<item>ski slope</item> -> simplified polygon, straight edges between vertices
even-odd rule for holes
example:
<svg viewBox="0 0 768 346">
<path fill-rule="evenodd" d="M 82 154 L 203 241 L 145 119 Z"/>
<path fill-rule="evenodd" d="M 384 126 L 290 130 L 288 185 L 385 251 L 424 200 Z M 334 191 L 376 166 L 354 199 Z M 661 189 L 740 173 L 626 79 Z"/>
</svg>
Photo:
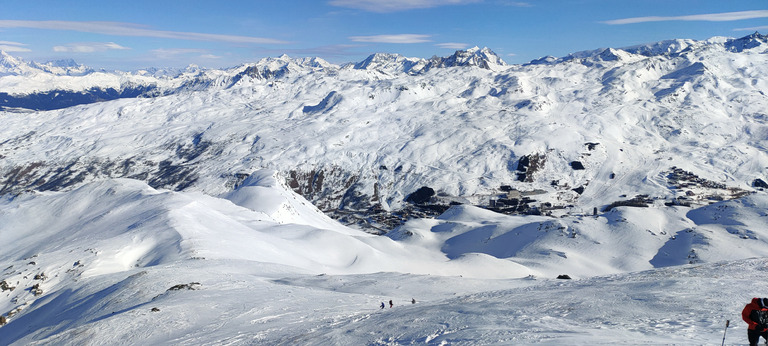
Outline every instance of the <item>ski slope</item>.
<svg viewBox="0 0 768 346">
<path fill-rule="evenodd" d="M 455 207 L 438 218 L 414 220 L 386 236 L 374 236 L 336 223 L 280 183 L 270 171 L 256 172 L 245 185 L 222 199 L 198 193 L 156 190 L 137 180 L 121 179 L 91 183 L 69 192 L 37 193 L 4 200 L 0 207 L 0 279 L 16 289 L 0 293 L 0 309 L 10 322 L 0 328 L 1 344 L 180 344 L 532 344 L 708 344 L 720 337 L 726 319 L 733 321 L 730 341 L 743 336 L 745 324 L 738 324 L 740 310 L 752 296 L 760 296 L 766 253 L 766 196 L 758 195 L 696 209 L 684 208 L 670 214 L 665 208 L 617 208 L 605 215 L 555 220 L 542 217 L 501 215 L 470 206 Z M 642 217 L 649 230 L 635 228 L 635 223 L 621 220 Z M 379 309 L 380 302 L 392 299 L 395 307 Z M 554 279 L 561 274 L 572 276 L 573 280 Z"/>
</svg>

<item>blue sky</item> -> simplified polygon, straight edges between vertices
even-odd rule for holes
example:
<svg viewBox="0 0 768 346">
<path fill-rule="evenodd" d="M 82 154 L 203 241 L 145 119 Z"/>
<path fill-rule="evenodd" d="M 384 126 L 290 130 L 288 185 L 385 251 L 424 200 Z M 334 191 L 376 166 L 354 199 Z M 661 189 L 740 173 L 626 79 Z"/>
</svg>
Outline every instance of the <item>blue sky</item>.
<svg viewBox="0 0 768 346">
<path fill-rule="evenodd" d="M 92 67 L 127 70 L 148 67 L 181 67 L 192 64 L 208 67 L 229 67 L 285 53 L 293 57 L 319 56 L 333 63 L 356 62 L 375 52 L 397 53 L 411 57 L 448 56 L 458 49 L 488 46 L 509 63 L 523 63 L 547 55 L 562 56 L 572 52 L 607 47 L 620 47 L 677 38 L 706 39 L 715 36 L 741 37 L 756 31 L 768 34 L 768 0 L 404 0 L 229 0 L 213 1 L 191 0 L 182 1 L 146 0 L 118 1 L 3 0 L 0 6 L 0 48 L 12 55 L 41 62 L 69 58 Z"/>
</svg>

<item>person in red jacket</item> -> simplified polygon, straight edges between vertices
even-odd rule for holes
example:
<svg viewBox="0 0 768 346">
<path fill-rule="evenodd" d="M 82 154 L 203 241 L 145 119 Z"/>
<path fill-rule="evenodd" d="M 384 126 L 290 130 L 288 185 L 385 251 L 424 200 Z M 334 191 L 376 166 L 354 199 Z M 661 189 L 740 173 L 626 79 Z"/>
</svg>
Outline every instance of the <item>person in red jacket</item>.
<svg viewBox="0 0 768 346">
<path fill-rule="evenodd" d="M 753 298 L 751 302 L 745 306 L 742 312 L 742 318 L 748 325 L 748 338 L 750 346 L 757 346 L 761 335 L 768 342 L 768 298 Z"/>
</svg>

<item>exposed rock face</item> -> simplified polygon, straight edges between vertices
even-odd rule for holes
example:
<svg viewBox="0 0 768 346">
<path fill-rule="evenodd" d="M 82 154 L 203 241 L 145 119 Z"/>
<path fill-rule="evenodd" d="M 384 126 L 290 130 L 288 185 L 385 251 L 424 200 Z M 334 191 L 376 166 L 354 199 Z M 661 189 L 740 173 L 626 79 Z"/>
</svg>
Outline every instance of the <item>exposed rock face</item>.
<svg viewBox="0 0 768 346">
<path fill-rule="evenodd" d="M 5 194 L 15 195 L 29 190 L 46 191 L 58 191 L 72 187 L 88 179 L 109 178 L 131 178 L 147 181 L 153 188 L 165 188 L 178 191 L 188 188 L 197 181 L 196 165 L 182 161 L 164 160 L 160 162 L 144 161 L 138 161 L 132 157 L 121 161 L 95 161 L 77 160 L 63 164 L 54 162 L 34 162 L 24 166 L 15 166 L 7 168 L 7 172 L 0 181 L 0 195 Z"/>
<path fill-rule="evenodd" d="M 335 210 L 342 209 L 346 206 L 351 206 L 358 205 L 361 200 L 368 200 L 371 196 L 363 197 L 360 196 L 368 195 L 357 190 L 360 186 L 356 185 L 360 178 L 359 176 L 336 166 L 332 166 L 327 168 L 320 168 L 316 170 L 305 171 L 293 170 L 289 170 L 286 183 L 294 191 L 311 201 L 319 208 L 324 211 L 331 212 Z M 325 182 L 330 181 L 330 185 Z M 366 207 L 370 207 L 370 202 Z"/>
<path fill-rule="evenodd" d="M 89 179 L 110 178 L 129 178 L 147 181 L 149 185 L 155 188 L 164 188 L 178 191 L 186 189 L 193 185 L 198 179 L 198 162 L 220 154 L 222 148 L 209 141 L 202 139 L 202 133 L 197 133 L 192 138 L 169 142 L 163 145 L 165 159 L 159 162 L 137 157 L 130 157 L 118 160 L 95 158 L 77 158 L 71 161 L 55 161 L 33 162 L 24 165 L 0 166 L 0 195 L 7 194 L 15 195 L 29 190 L 48 191 L 57 191 L 69 188 Z M 22 136 L 0 143 L 0 148 L 7 146 L 23 147 L 25 142 L 34 140 L 35 132 L 30 132 Z"/>
<path fill-rule="evenodd" d="M 171 287 L 166 291 L 192 290 L 196 290 L 202 286 L 199 282 L 190 282 L 192 283 L 182 284 L 178 284 Z"/>
<path fill-rule="evenodd" d="M 525 182 L 533 182 L 534 178 L 534 174 L 543 167 L 546 161 L 546 156 L 539 154 L 532 154 L 528 155 L 525 155 L 520 158 L 518 164 L 517 169 L 520 173 L 517 174 L 518 181 Z"/>
<path fill-rule="evenodd" d="M 4 280 L 2 281 L 0 281 L 0 291 L 4 291 L 9 290 L 7 291 L 12 291 L 17 287 L 13 286 L 12 286 Z"/>
<path fill-rule="evenodd" d="M 30 292 L 35 296 L 39 296 L 43 294 L 43 291 L 39 283 L 37 283 L 30 288 Z"/>
<path fill-rule="evenodd" d="M 609 211 L 616 207 L 622 207 L 620 206 L 631 207 L 639 207 L 646 208 L 653 203 L 654 200 L 647 195 L 638 195 L 630 199 L 618 201 L 611 203 L 602 210 L 605 212 Z"/>
</svg>

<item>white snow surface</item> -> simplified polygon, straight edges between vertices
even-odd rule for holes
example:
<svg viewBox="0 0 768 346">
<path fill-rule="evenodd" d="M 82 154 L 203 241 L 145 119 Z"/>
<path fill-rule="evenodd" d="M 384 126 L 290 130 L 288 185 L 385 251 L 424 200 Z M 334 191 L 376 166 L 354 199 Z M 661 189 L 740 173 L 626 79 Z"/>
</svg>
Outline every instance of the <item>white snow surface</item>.
<svg viewBox="0 0 768 346">
<path fill-rule="evenodd" d="M 603 216 L 554 219 L 503 215 L 469 206 L 456 206 L 436 219 L 413 220 L 388 237 L 366 234 L 327 219 L 302 198 L 274 181 L 273 172 L 261 171 L 224 200 L 195 192 L 158 191 L 137 180 L 119 179 L 90 183 L 72 191 L 26 194 L 0 203 L 0 279 L 16 289 L 0 292 L 0 309 L 9 322 L 0 328 L 0 344 L 270 344 L 616 344 L 712 344 L 721 339 L 725 321 L 732 320 L 728 344 L 744 342 L 746 325 L 738 321 L 741 309 L 751 297 L 765 295 L 762 286 L 768 253 L 768 196 L 761 194 L 699 208 L 618 208 Z M 391 300 L 395 306 L 379 309 L 380 302 Z M 558 274 L 569 274 L 573 280 L 553 279 Z M 36 283 L 43 293 L 35 295 L 32 289 Z M 170 289 L 186 283 L 191 288 Z"/>
<path fill-rule="evenodd" d="M 53 111 L 25 113 L 0 112 L 0 164 L 18 168 L 13 175 L 43 164 L 109 162 L 133 158 L 136 166 L 171 159 L 187 144 L 209 143 L 209 150 L 182 163 L 197 168 L 198 180 L 185 191 L 158 190 L 139 180 L 89 175 L 69 189 L 4 195 L 0 201 L 0 313 L 8 322 L 0 328 L 0 344 L 93 344 L 310 345 L 709 344 L 720 343 L 728 319 L 727 344 L 746 344 L 746 324 L 740 321 L 741 308 L 753 297 L 764 297 L 768 250 L 768 195 L 750 182 L 765 177 L 768 92 L 768 44 L 715 38 L 707 41 L 677 40 L 623 49 L 603 49 L 511 67 L 497 61 L 490 70 L 469 66 L 424 69 L 428 62 L 392 55 L 373 55 L 365 69 L 332 65 L 319 59 L 273 58 L 222 72 L 189 69 L 178 79 L 147 71 L 130 74 L 134 78 L 164 79 L 177 86 L 202 79 L 205 83 L 168 96 L 97 103 Z M 539 201 L 573 205 L 552 216 L 509 216 L 469 205 L 455 205 L 436 218 L 414 219 L 380 237 L 339 224 L 285 185 L 287 170 L 321 167 L 352 170 L 386 208 L 398 208 L 407 194 L 427 184 L 443 195 L 476 204 L 507 183 L 519 191 L 543 191 Z M 696 173 L 699 177 L 748 192 L 740 198 L 665 207 L 663 200 L 712 192 L 701 187 L 671 188 L 666 176 L 672 165 Z M 0 70 L 0 91 L 34 90 L 45 85 L 38 72 Z M 548 158 L 532 181 L 517 182 L 515 163 L 529 153 Z M 592 215 L 593 209 L 637 193 L 660 198 L 646 208 L 620 207 Z M 59 71 L 47 75 L 79 79 L 71 85 L 105 84 L 97 72 L 67 75 Z M 226 182 L 233 174 L 248 175 L 234 187 Z M 3 54 L 4 68 L 23 65 Z M 571 170 L 569 162 L 582 161 L 586 170 Z M 571 188 L 587 186 L 581 195 Z"/>
<path fill-rule="evenodd" d="M 161 97 L 116 100 L 45 112 L 23 113 L 0 112 L 0 154 L 9 167 L 75 163 L 73 168 L 132 160 L 134 170 L 149 162 L 167 161 L 195 169 L 196 179 L 191 188 L 215 196 L 231 192 L 233 176 L 267 168 L 286 174 L 293 169 L 300 172 L 325 171 L 327 186 L 342 186 L 347 178 L 355 177 L 357 191 L 375 199 L 385 210 L 401 209 L 405 196 L 426 185 L 438 193 L 475 204 L 486 204 L 502 184 L 521 191 L 543 191 L 537 202 L 571 207 L 566 212 L 588 213 L 618 200 L 644 194 L 660 200 L 672 200 L 685 195 L 686 190 L 671 190 L 665 176 L 675 166 L 727 187 L 753 191 L 752 182 L 765 177 L 768 94 L 768 43 L 745 44 L 746 49 L 733 52 L 734 41 L 713 40 L 705 41 L 676 41 L 638 47 L 577 53 L 550 63 L 507 66 L 493 63 L 497 71 L 470 66 L 434 68 L 415 75 L 408 73 L 417 61 L 396 56 L 373 55 L 365 68 L 339 67 L 317 59 L 291 59 L 285 56 L 227 70 L 192 71 L 168 82 L 175 85 L 187 85 L 187 91 Z M 518 182 L 517 162 L 524 154 L 545 157 L 544 165 L 526 182 Z M 179 148 L 202 142 L 209 144 L 207 151 L 191 159 L 180 159 Z M 573 171 L 568 163 L 580 161 L 586 169 Z M 100 178 L 97 171 L 84 175 L 86 181 Z M 340 207 L 325 200 L 323 210 Z M 101 78 L 96 74 L 66 78 Z M 157 78 L 147 74 L 134 74 L 138 78 Z M 24 83 L 38 84 L 34 77 Z M 572 190 L 583 186 L 581 195 Z M 490 51 L 472 49 L 473 54 Z M 585 144 L 597 143 L 592 150 Z"/>
</svg>

